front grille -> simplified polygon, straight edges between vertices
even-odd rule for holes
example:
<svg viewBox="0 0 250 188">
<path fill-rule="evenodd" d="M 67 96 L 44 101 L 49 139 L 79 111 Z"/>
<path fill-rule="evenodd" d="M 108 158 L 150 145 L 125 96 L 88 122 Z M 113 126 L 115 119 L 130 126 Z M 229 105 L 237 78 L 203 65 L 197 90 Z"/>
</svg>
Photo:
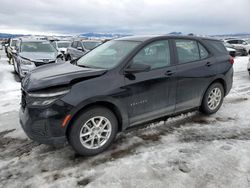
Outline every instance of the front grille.
<svg viewBox="0 0 250 188">
<path fill-rule="evenodd" d="M 48 136 L 48 132 L 47 129 L 46 124 L 43 123 L 45 122 L 40 121 L 42 122 L 37 122 L 32 125 L 31 129 L 32 135 L 40 137 L 44 137 Z"/>
<path fill-rule="evenodd" d="M 54 63 L 55 63 L 55 61 L 51 61 L 47 63 L 41 62 L 34 62 L 36 66 L 40 66 L 49 64 Z"/>
</svg>

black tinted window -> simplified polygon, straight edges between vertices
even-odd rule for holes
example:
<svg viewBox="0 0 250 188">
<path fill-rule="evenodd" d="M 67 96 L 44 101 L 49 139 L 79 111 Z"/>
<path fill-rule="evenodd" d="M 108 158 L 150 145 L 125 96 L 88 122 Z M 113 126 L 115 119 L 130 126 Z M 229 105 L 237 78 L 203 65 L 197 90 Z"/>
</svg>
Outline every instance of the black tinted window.
<svg viewBox="0 0 250 188">
<path fill-rule="evenodd" d="M 234 44 L 238 44 L 238 41 L 236 40 L 231 40 L 226 42 L 229 42 L 227 43 Z"/>
<path fill-rule="evenodd" d="M 71 46 L 74 48 L 78 47 L 77 46 L 77 41 L 74 41 Z"/>
<path fill-rule="evenodd" d="M 151 43 L 142 49 L 133 59 L 133 63 L 136 64 L 145 64 L 150 66 L 152 70 L 153 69 L 158 68 L 165 67 L 170 65 L 170 55 L 169 44 L 167 40 L 162 40 L 164 41 L 158 41 Z"/>
<path fill-rule="evenodd" d="M 212 46 L 213 50 L 216 54 L 228 54 L 228 53 L 222 41 L 210 40 L 206 40 L 207 43 Z"/>
<path fill-rule="evenodd" d="M 174 42 L 176 42 L 176 46 L 177 50 L 179 63 L 186 63 L 196 61 L 200 59 L 199 49 L 196 41 L 183 39 L 179 39 Z"/>
</svg>

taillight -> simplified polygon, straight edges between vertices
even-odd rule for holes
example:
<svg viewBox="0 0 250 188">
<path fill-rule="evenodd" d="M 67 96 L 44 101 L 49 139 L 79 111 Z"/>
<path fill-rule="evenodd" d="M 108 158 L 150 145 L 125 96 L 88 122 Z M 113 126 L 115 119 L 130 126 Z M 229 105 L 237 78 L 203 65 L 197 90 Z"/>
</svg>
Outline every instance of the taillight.
<svg viewBox="0 0 250 188">
<path fill-rule="evenodd" d="M 234 63 L 234 59 L 231 55 L 230 57 L 230 64 L 233 65 Z"/>
</svg>

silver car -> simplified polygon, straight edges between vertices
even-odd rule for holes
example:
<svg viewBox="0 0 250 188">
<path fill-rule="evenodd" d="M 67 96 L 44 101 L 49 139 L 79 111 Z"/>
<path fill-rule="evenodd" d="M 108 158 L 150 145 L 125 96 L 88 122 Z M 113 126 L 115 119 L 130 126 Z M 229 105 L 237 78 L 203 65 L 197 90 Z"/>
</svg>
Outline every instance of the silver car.
<svg viewBox="0 0 250 188">
<path fill-rule="evenodd" d="M 29 72 L 35 68 L 41 66 L 53 63 L 62 62 L 63 62 L 63 55 L 55 49 L 49 41 L 43 40 L 21 40 L 19 46 L 17 46 L 16 51 L 14 57 L 14 69 L 17 74 L 22 78 Z"/>
<path fill-rule="evenodd" d="M 70 47 L 68 47 L 66 55 L 66 60 L 73 60 L 78 58 L 82 56 L 86 53 L 90 51 L 101 44 L 102 44 L 102 42 L 98 40 L 76 40 L 71 43 Z"/>
</svg>

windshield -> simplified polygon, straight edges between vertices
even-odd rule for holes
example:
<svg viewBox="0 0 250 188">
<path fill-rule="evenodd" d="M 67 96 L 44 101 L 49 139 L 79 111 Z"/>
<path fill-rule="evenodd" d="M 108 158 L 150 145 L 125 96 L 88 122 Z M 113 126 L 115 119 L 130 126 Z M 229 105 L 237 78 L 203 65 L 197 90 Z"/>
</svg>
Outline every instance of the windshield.
<svg viewBox="0 0 250 188">
<path fill-rule="evenodd" d="M 70 43 L 71 42 L 58 42 L 57 44 L 58 48 L 65 48 L 69 47 Z"/>
<path fill-rule="evenodd" d="M 101 44 L 101 42 L 91 41 L 87 41 L 89 42 L 82 42 L 83 45 L 87 50 L 91 50 Z"/>
<path fill-rule="evenodd" d="M 224 46 L 226 47 L 233 48 L 234 46 L 226 42 L 224 42 Z"/>
<path fill-rule="evenodd" d="M 45 41 L 43 42 L 23 42 L 21 46 L 21 52 L 56 52 L 56 49 L 49 43 L 51 42 Z"/>
<path fill-rule="evenodd" d="M 110 69 L 114 67 L 120 63 L 134 48 L 140 44 L 140 42 L 124 41 L 118 41 L 114 40 L 105 43 L 94 49 L 85 55 L 77 61 L 77 65 L 81 66 L 92 67 L 102 68 L 106 69 Z"/>
<path fill-rule="evenodd" d="M 17 40 L 13 40 L 12 39 L 10 47 L 11 46 L 16 46 Z"/>
</svg>

